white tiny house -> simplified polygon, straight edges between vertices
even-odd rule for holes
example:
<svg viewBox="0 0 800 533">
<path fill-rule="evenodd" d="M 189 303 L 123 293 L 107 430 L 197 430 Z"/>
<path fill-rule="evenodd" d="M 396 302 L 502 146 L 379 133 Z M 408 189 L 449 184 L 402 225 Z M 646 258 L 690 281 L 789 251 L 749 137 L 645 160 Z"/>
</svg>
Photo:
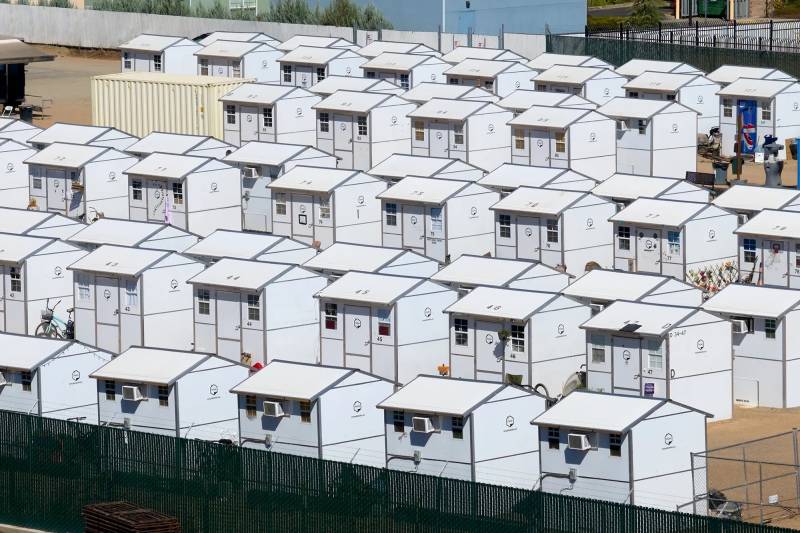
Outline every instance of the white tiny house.
<svg viewBox="0 0 800 533">
<path fill-rule="evenodd" d="M 393 392 L 393 384 L 389 381 L 359 370 L 304 364 L 286 361 L 273 361 L 231 390 L 239 397 L 240 445 L 243 447 L 378 467 L 385 466 L 385 452 L 383 412 L 375 406 Z"/>
<path fill-rule="evenodd" d="M 393 154 L 369 170 L 369 174 L 383 179 L 391 183 L 395 183 L 409 176 L 432 178 L 440 178 L 464 181 L 476 182 L 484 176 L 485 172 L 481 169 L 457 159 L 453 159 L 402 154 Z"/>
<path fill-rule="evenodd" d="M 7 139 L 31 146 L 33 145 L 27 141 L 31 138 L 40 133 L 43 129 L 18 119 L 8 118 L 0 118 L 0 139 Z"/>
<path fill-rule="evenodd" d="M 213 158 L 154 153 L 126 169 L 130 220 L 165 223 L 204 237 L 216 229 L 241 230 L 241 210 L 242 188 L 240 170 Z"/>
<path fill-rule="evenodd" d="M 734 231 L 738 240 L 738 258 L 740 282 L 787 288 L 800 288 L 800 212 L 793 211 L 764 209 Z"/>
<path fill-rule="evenodd" d="M 360 67 L 368 60 L 355 52 L 346 48 L 323 48 L 307 46 L 298 46 L 278 59 L 281 69 L 280 85 L 286 85 L 307 88 L 321 81 L 327 77 L 335 75 L 343 76 L 362 77 L 362 72 Z"/>
<path fill-rule="evenodd" d="M 535 72 L 523 63 L 511 61 L 486 60 L 470 58 L 456 64 L 444 71 L 447 84 L 480 87 L 502 98 L 519 89 L 533 88 L 530 81 Z"/>
<path fill-rule="evenodd" d="M 57 213 L 90 222 L 101 216 L 127 218 L 127 185 L 124 173 L 137 162 L 137 158 L 114 149 L 94 146 L 53 143 L 26 159 L 30 177 L 30 193 L 29 208 Z"/>
<path fill-rule="evenodd" d="M 45 333 L 43 324 L 47 310 L 55 310 L 55 316 L 66 323 L 73 302 L 71 288 L 73 276 L 68 269 L 69 265 L 85 256 L 88 252 L 73 244 L 49 238 L 7 234 L 0 234 L 0 276 L 2 283 L 0 290 L 0 331 L 11 333 L 32 335 Z"/>
<path fill-rule="evenodd" d="M 330 281 L 334 281 L 348 272 L 353 271 L 410 276 L 426 278 L 435 274 L 439 268 L 439 263 L 410 250 L 361 245 L 338 242 L 303 263 L 303 267 L 326 276 Z"/>
<path fill-rule="evenodd" d="M 674 511 L 695 498 L 695 482 L 693 478 L 691 456 L 707 449 L 706 420 L 709 415 L 672 401 L 576 391 L 565 398 L 533 420 L 539 431 L 541 490 L 549 493 L 562 494 Z"/>
<path fill-rule="evenodd" d="M 429 277 L 432 280 L 447 285 L 459 291 L 462 295 L 477 287 L 483 286 L 516 288 L 528 290 L 557 293 L 569 286 L 571 275 L 558 271 L 540 263 L 520 260 L 501 259 L 493 257 L 470 255 L 465 254 Z"/>
<path fill-rule="evenodd" d="M 193 54 L 203 47 L 199 43 L 183 37 L 146 34 L 142 34 L 119 45 L 121 56 L 121 72 L 160 72 L 171 74 L 187 75 L 196 73 L 196 60 Z"/>
<path fill-rule="evenodd" d="M 476 46 L 458 46 L 442 56 L 442 59 L 448 63 L 455 65 L 467 59 L 475 59 L 501 61 L 507 61 L 524 63 L 529 60 L 514 52 L 506 49 L 499 49 Z"/>
<path fill-rule="evenodd" d="M 112 357 L 110 353 L 73 341 L 0 333 L 0 341 L 4 348 L 0 355 L 0 410 L 38 415 L 43 417 L 97 424 L 97 406 L 96 385 L 89 377 L 90 373 L 109 361 Z"/>
<path fill-rule="evenodd" d="M 661 199 L 639 198 L 610 218 L 614 225 L 614 268 L 632 272 L 651 272 L 674 277 L 682 281 L 695 273 L 723 267 L 727 264 L 735 264 L 737 256 L 737 238 L 734 232 L 738 225 L 736 215 L 710 204 Z"/>
<path fill-rule="evenodd" d="M 495 254 L 501 258 L 536 260 L 553 267 L 563 268 L 566 272 L 576 275 L 582 273 L 591 262 L 606 268 L 613 266 L 613 246 L 612 223 L 607 219 L 617 211 L 614 203 L 589 193 L 529 187 L 520 187 L 491 207 L 495 215 Z"/>
<path fill-rule="evenodd" d="M 598 112 L 617 121 L 617 172 L 642 175 L 672 177 L 684 180 L 687 172 L 696 170 L 697 160 L 697 112 L 675 102 L 627 98 L 615 98 L 599 108 Z"/>
<path fill-rule="evenodd" d="M 557 107 L 592 110 L 598 108 L 597 104 L 576 95 L 561 93 L 555 93 L 536 91 L 532 89 L 519 89 L 512 92 L 508 95 L 497 102 L 498 105 L 513 112 L 515 116 L 524 112 L 530 108 L 536 106 Z"/>
<path fill-rule="evenodd" d="M 384 274 L 349 272 L 318 292 L 320 320 L 321 364 L 360 369 L 400 384 L 407 383 L 419 374 L 436 371 L 437 367 L 447 362 L 447 318 L 443 310 L 457 300 L 457 292 L 432 281 L 421 278 Z"/>
<path fill-rule="evenodd" d="M 225 141 L 236 146 L 240 146 L 249 141 L 256 141 L 316 145 L 314 105 L 321 100 L 319 96 L 300 88 L 258 83 L 245 83 L 220 98 L 224 115 L 223 127 Z"/>
<path fill-rule="evenodd" d="M 86 249 L 91 251 L 105 244 L 130 247 L 178 252 L 182 252 L 199 241 L 199 237 L 175 227 L 164 224 L 134 221 L 123 219 L 101 218 L 65 239 Z"/>
<path fill-rule="evenodd" d="M 337 168 L 337 157 L 310 146 L 249 141 L 223 158 L 226 163 L 234 164 L 241 169 L 242 181 L 242 228 L 247 231 L 271 232 L 273 228 L 272 221 L 272 193 L 268 186 L 275 179 L 298 165 Z"/>
<path fill-rule="evenodd" d="M 130 146 L 140 139 L 114 128 L 99 126 L 92 126 L 80 124 L 61 123 L 57 122 L 41 131 L 36 135 L 28 139 L 29 144 L 40 150 L 52 144 L 59 143 L 74 145 L 83 145 L 110 148 L 124 152 Z"/>
<path fill-rule="evenodd" d="M 797 81 L 795 78 L 784 72 L 770 67 L 750 67 L 738 65 L 724 65 L 705 75 L 711 80 L 718 83 L 724 87 L 742 78 L 760 80 L 766 80 Z"/>
<path fill-rule="evenodd" d="M 0 207 L 7 207 L 25 209 L 30 203 L 30 181 L 28 164 L 24 162 L 37 153 L 35 149 L 26 144 L 12 140 L 4 140 L 0 138 L 0 177 Z"/>
<path fill-rule="evenodd" d="M 674 278 L 655 274 L 625 272 L 618 270 L 595 269 L 587 272 L 570 283 L 561 293 L 574 298 L 590 306 L 593 314 L 600 312 L 610 304 L 618 300 L 672 306 L 699 307 L 704 300 L 702 291 L 696 287 Z"/>
<path fill-rule="evenodd" d="M 515 117 L 507 123 L 511 126 L 511 162 L 516 164 L 568 168 L 597 179 L 605 179 L 616 171 L 616 122 L 594 111 L 579 109 L 555 107 L 534 106 Z"/>
<path fill-rule="evenodd" d="M 218 31 L 213 31 L 197 41 L 202 46 L 206 46 L 218 40 L 250 42 L 262 42 L 270 45 L 276 47 L 282 43 L 280 41 L 269 35 L 259 32 Z"/>
<path fill-rule="evenodd" d="M 800 368 L 800 352 L 794 332 L 800 318 L 800 291 L 772 287 L 732 284 L 727 286 L 703 304 L 702 308 L 731 322 L 733 347 L 733 399 L 739 406 L 754 407 L 790 408 L 800 406 L 800 396 L 797 385 Z"/>
<path fill-rule="evenodd" d="M 562 93 L 577 95 L 597 104 L 602 105 L 614 98 L 624 96 L 625 92 L 623 86 L 627 81 L 627 79 L 608 68 L 564 65 L 555 65 L 531 77 L 536 91 Z"/>
<path fill-rule="evenodd" d="M 741 120 L 742 129 L 740 150 L 742 154 L 753 154 L 763 144 L 766 135 L 776 136 L 780 144 L 800 136 L 800 84 L 794 81 L 762 80 L 740 78 L 726 86 L 718 92 L 720 109 L 720 125 L 722 137 L 720 155 L 727 157 L 735 155 L 738 140 L 737 127 L 737 120 Z M 787 155 L 785 150 L 779 153 L 779 159 L 785 159 Z"/>
<path fill-rule="evenodd" d="M 151 132 L 127 148 L 125 151 L 141 158 L 157 152 L 163 153 L 216 158 L 221 159 L 227 153 L 234 149 L 234 146 L 213 137 L 162 132 Z"/>
<path fill-rule="evenodd" d="M 376 196 L 387 188 L 386 182 L 358 170 L 331 169 L 302 166 L 296 166 L 267 185 L 272 192 L 272 210 L 273 232 L 324 249 L 336 242 L 349 242 L 358 244 L 381 245 L 381 202 Z"/>
<path fill-rule="evenodd" d="M 302 264 L 315 256 L 319 251 L 306 244 L 284 237 L 269 234 L 222 230 L 217 230 L 203 238 L 196 244 L 185 250 L 184 254 L 197 259 L 207 264 L 212 264 L 223 258 L 229 258 L 264 261 L 274 263 L 298 265 Z"/>
<path fill-rule="evenodd" d="M 618 173 L 614 173 L 591 190 L 593 194 L 616 202 L 620 210 L 638 198 L 652 198 L 671 199 L 692 202 L 708 203 L 710 199 L 710 194 L 709 190 L 693 184 L 683 179 Z"/>
<path fill-rule="evenodd" d="M 278 83 L 280 78 L 280 69 L 277 61 L 284 53 L 265 43 L 254 41 L 230 41 L 220 39 L 202 47 L 194 52 L 196 64 L 196 71 L 190 73 L 205 76 L 231 78 L 242 78 L 267 83 Z"/>
<path fill-rule="evenodd" d="M 291 265 L 239 259 L 223 258 L 188 280 L 194 291 L 194 350 L 217 354 L 221 357 L 251 365 L 255 363 L 283 359 L 314 364 L 319 363 L 319 312 L 314 295 L 327 285 L 327 278 L 303 268 Z"/>
<path fill-rule="evenodd" d="M 539 187 L 549 189 L 589 192 L 598 185 L 599 180 L 590 177 L 568 169 L 546 166 L 530 166 L 522 164 L 514 164 L 506 163 L 491 171 L 477 182 L 481 185 L 496 190 L 504 197 L 520 187 Z"/>
<path fill-rule="evenodd" d="M 363 92 L 338 91 L 313 106 L 316 112 L 316 147 L 333 154 L 339 159 L 339 168 L 351 168 L 365 171 L 395 153 L 411 154 L 411 141 L 410 122 L 407 116 L 417 106 L 395 95 Z"/>
<path fill-rule="evenodd" d="M 435 55 L 426 55 L 407 53 L 396 53 L 386 52 L 371 58 L 361 66 L 365 78 L 386 80 L 402 89 L 407 90 L 424 82 L 445 83 L 444 71 L 452 66 Z"/>
<path fill-rule="evenodd" d="M 542 390 L 549 397 L 557 397 L 586 362 L 585 333 L 579 328 L 591 315 L 590 307 L 568 297 L 552 293 L 479 286 L 445 309 L 449 316 L 450 333 L 448 370 L 451 377 L 513 383 Z"/>
<path fill-rule="evenodd" d="M 374 79 L 357 77 L 339 76 L 330 76 L 307 88 L 307 90 L 322 97 L 326 97 L 340 90 L 356 92 L 372 92 L 382 94 L 403 95 L 406 91 L 398 86 L 383 79 Z"/>
<path fill-rule="evenodd" d="M 742 184 L 736 183 L 711 201 L 716 206 L 738 214 L 740 224 L 746 223 L 749 219 L 766 209 L 776 210 L 780 209 L 793 210 L 792 205 L 797 203 L 800 193 L 797 189 Z"/>
<path fill-rule="evenodd" d="M 58 214 L 26 209 L 17 209 L 0 207 L 0 233 L 5 233 L 38 237 L 44 237 L 54 239 L 65 240 L 87 226 L 84 223 Z"/>
<path fill-rule="evenodd" d="M 380 403 L 378 407 L 384 410 L 384 431 L 386 438 L 385 467 L 389 469 L 471 481 L 529 489 L 537 485 L 539 478 L 537 428 L 527 423 L 531 415 L 537 416 L 545 410 L 545 399 L 539 395 L 517 386 L 484 381 L 460 380 L 424 375 L 420 375 Z"/>
<path fill-rule="evenodd" d="M 336 37 L 315 36 L 309 35 L 295 35 L 275 46 L 280 50 L 291 51 L 301 47 L 328 48 L 359 50 L 359 46 L 345 39 Z"/>
<path fill-rule="evenodd" d="M 491 253 L 494 245 L 493 217 L 490 209 L 500 198 L 499 193 L 468 181 L 461 181 L 439 178 L 424 178 L 408 176 L 377 195 L 382 204 L 382 246 L 409 249 L 445 264 L 467 253 L 480 255 Z"/>
<path fill-rule="evenodd" d="M 367 58 L 373 58 L 385 53 L 404 54 L 414 54 L 427 55 L 441 57 L 441 53 L 423 44 L 412 42 L 389 41 L 383 40 L 375 40 L 362 47 L 358 50 L 359 54 Z"/>
<path fill-rule="evenodd" d="M 202 264 L 185 256 L 173 252 L 107 245 L 103 245 L 68 266 L 74 278 L 75 340 L 118 354 L 132 346 L 143 345 L 158 348 L 189 350 L 193 348 L 192 289 L 185 282 L 204 268 Z"/>
<path fill-rule="evenodd" d="M 528 67 L 540 72 L 553 66 L 558 65 L 597 67 L 613 69 L 613 66 L 605 61 L 593 56 L 565 54 L 549 53 L 545 52 L 540 54 L 526 63 Z"/>
<path fill-rule="evenodd" d="M 587 332 L 587 389 L 615 394 L 669 399 L 712 414 L 715 420 L 725 420 L 732 417 L 733 401 L 733 364 L 730 322 L 695 307 L 681 307 L 655 303 L 617 301 L 595 315 L 581 326 Z"/>
<path fill-rule="evenodd" d="M 650 72 L 659 74 L 663 73 L 674 74 L 690 74 L 703 75 L 703 72 L 693 66 L 686 63 L 671 61 L 666 61 L 642 59 L 632 59 L 616 68 L 615 71 L 629 79 L 633 79 L 645 73 Z"/>
<path fill-rule="evenodd" d="M 510 162 L 510 128 L 507 124 L 512 117 L 512 113 L 492 103 L 468 100 L 454 100 L 434 98 L 408 114 L 411 121 L 411 154 L 433 157 L 457 158 L 487 171 L 493 170 L 504 163 Z"/>
<path fill-rule="evenodd" d="M 435 98 L 439 98 L 455 100 L 470 100 L 486 102 L 497 102 L 500 98 L 491 92 L 483 88 L 466 85 L 453 85 L 441 83 L 425 82 L 417 85 L 404 92 L 401 96 L 406 100 L 421 105 Z"/>
<path fill-rule="evenodd" d="M 89 375 L 96 380 L 99 425 L 129 428 L 134 430 L 181 438 L 215 441 L 238 441 L 237 397 L 229 390 L 248 376 L 248 367 L 217 357 L 212 354 L 141 347 L 132 347 Z"/>
</svg>

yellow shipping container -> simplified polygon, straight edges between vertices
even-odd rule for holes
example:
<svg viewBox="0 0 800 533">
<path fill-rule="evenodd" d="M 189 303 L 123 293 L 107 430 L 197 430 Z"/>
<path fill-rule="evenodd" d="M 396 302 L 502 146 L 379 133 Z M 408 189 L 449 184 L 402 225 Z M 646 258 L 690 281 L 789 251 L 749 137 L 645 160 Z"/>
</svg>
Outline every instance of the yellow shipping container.
<svg viewBox="0 0 800 533">
<path fill-rule="evenodd" d="M 223 139 L 223 114 L 219 98 L 244 83 L 254 81 L 250 79 L 137 72 L 94 76 L 91 81 L 92 107 L 92 121 L 94 125 L 113 127 L 141 138 L 154 131 L 184 134 L 205 135 Z"/>
</svg>

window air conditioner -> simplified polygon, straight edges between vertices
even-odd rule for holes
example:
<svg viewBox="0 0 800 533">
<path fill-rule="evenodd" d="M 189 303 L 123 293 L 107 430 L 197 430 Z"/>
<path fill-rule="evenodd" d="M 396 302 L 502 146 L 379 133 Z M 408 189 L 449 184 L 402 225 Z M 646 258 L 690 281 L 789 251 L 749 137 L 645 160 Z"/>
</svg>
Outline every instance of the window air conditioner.
<svg viewBox="0 0 800 533">
<path fill-rule="evenodd" d="M 617 212 L 621 211 L 626 208 L 626 204 L 621 202 L 615 202 L 616 210 Z"/>
<path fill-rule="evenodd" d="M 136 401 L 136 402 L 144 400 L 144 397 L 139 387 L 132 385 L 123 385 L 122 388 L 122 396 L 123 400 L 130 401 Z"/>
<path fill-rule="evenodd" d="M 605 305 L 604 304 L 596 303 L 590 303 L 589 306 L 591 310 L 592 314 L 596 314 L 604 310 L 605 309 Z"/>
<path fill-rule="evenodd" d="M 420 433 L 424 433 L 428 434 L 434 432 L 434 427 L 430 418 L 428 417 L 412 417 L 412 431 Z"/>
<path fill-rule="evenodd" d="M 247 167 L 243 168 L 242 173 L 244 178 L 252 178 L 254 179 L 259 177 L 257 169 L 252 167 Z"/>
<path fill-rule="evenodd" d="M 737 216 L 739 225 L 742 225 L 748 222 L 749 218 L 750 217 L 746 214 L 738 214 Z"/>
<path fill-rule="evenodd" d="M 264 401 L 263 404 L 264 415 L 271 417 L 284 417 L 284 412 L 281 403 L 276 401 Z"/>
<path fill-rule="evenodd" d="M 741 319 L 731 319 L 733 333 L 748 333 L 749 329 L 746 321 Z"/>
<path fill-rule="evenodd" d="M 584 434 L 577 434 L 570 433 L 568 436 L 568 448 L 574 450 L 585 451 L 591 449 L 591 445 L 589 441 L 588 435 Z"/>
</svg>

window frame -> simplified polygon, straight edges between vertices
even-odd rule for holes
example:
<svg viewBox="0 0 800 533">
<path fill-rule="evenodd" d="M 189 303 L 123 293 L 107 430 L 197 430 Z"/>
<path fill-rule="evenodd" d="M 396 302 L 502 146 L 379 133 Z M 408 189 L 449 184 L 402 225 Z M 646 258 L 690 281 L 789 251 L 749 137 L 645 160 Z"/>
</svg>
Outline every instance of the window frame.
<svg viewBox="0 0 800 533">
<path fill-rule="evenodd" d="M 211 300 L 210 293 L 210 289 L 204 288 L 197 288 L 196 293 L 198 304 L 198 315 L 210 316 L 210 306 Z"/>
<path fill-rule="evenodd" d="M 163 64 L 162 55 L 160 54 L 153 54 L 152 58 L 153 62 L 153 66 L 154 72 L 163 72 Z"/>
<path fill-rule="evenodd" d="M 104 380 L 104 384 L 105 398 L 108 401 L 116 401 L 116 381 L 112 380 Z"/>
<path fill-rule="evenodd" d="M 777 329 L 778 324 L 776 319 L 772 318 L 764 318 L 764 326 L 765 338 L 770 339 L 776 339 Z"/>
<path fill-rule="evenodd" d="M 232 77 L 242 77 L 242 65 L 240 60 L 232 60 L 231 65 Z"/>
<path fill-rule="evenodd" d="M 245 413 L 246 417 L 251 418 L 255 418 L 258 414 L 257 403 L 257 399 L 256 395 L 245 395 L 244 401 L 245 405 Z"/>
<path fill-rule="evenodd" d="M 157 385 L 157 393 L 158 397 L 159 405 L 165 407 L 169 406 L 169 385 Z"/>
<path fill-rule="evenodd" d="M 22 293 L 22 277 L 21 268 L 13 266 L 9 268 L 10 292 L 15 293 Z"/>
<path fill-rule="evenodd" d="M 368 136 L 369 132 L 367 117 L 366 115 L 357 115 L 357 136 Z"/>
<path fill-rule="evenodd" d="M 547 429 L 547 433 L 548 449 L 554 450 L 560 450 L 560 427 L 549 426 Z"/>
<path fill-rule="evenodd" d="M 514 150 L 525 150 L 525 128 L 514 128 L 513 132 L 514 142 Z"/>
<path fill-rule="evenodd" d="M 546 219 L 546 242 L 552 244 L 558 244 L 560 241 L 560 236 L 559 219 Z"/>
<path fill-rule="evenodd" d="M 396 202 L 386 202 L 384 206 L 386 225 L 388 226 L 397 227 L 397 214 L 398 206 Z"/>
<path fill-rule="evenodd" d="M 631 226 L 617 226 L 617 234 L 618 248 L 619 250 L 630 251 L 631 249 Z"/>
<path fill-rule="evenodd" d="M 316 67 L 315 72 L 316 82 L 318 83 L 326 78 L 326 68 L 324 67 Z"/>
<path fill-rule="evenodd" d="M 462 417 L 452 416 L 451 419 L 451 426 L 452 438 L 458 440 L 463 440 L 464 419 Z"/>
<path fill-rule="evenodd" d="M 749 238 L 743 238 L 742 246 L 743 250 L 743 262 L 748 263 L 757 263 L 757 240 Z"/>
<path fill-rule="evenodd" d="M 311 422 L 312 402 L 304 400 L 298 400 L 298 407 L 300 418 L 301 423 L 306 423 L 310 424 Z"/>
<path fill-rule="evenodd" d="M 172 184 L 172 193 L 173 205 L 177 206 L 178 205 L 183 205 L 184 201 L 183 182 L 173 181 Z"/>
<path fill-rule="evenodd" d="M 409 74 L 405 73 L 405 74 L 401 73 L 399 76 L 399 86 L 403 89 L 408 90 L 410 87 L 410 79 Z"/>
<path fill-rule="evenodd" d="M 465 318 L 453 318 L 454 340 L 454 344 L 457 346 L 469 346 L 469 320 Z"/>
<path fill-rule="evenodd" d="M 209 75 L 209 68 L 208 59 L 206 58 L 199 58 L 198 62 L 199 70 L 199 74 L 201 75 L 205 75 L 205 76 Z"/>
<path fill-rule="evenodd" d="M 647 339 L 646 344 L 647 353 L 648 357 L 647 361 L 648 365 L 648 369 L 655 370 L 664 370 L 664 355 L 663 344 L 660 340 L 656 341 L 655 339 Z M 656 349 L 655 343 L 659 344 Z"/>
<path fill-rule="evenodd" d="M 273 107 L 267 106 L 268 107 L 263 107 L 262 112 L 262 127 L 270 129 L 274 127 L 274 116 Z"/>
<path fill-rule="evenodd" d="M 464 122 L 454 123 L 452 128 L 453 132 L 453 142 L 454 146 L 459 146 L 464 145 Z"/>
<path fill-rule="evenodd" d="M 291 65 L 282 65 L 282 78 L 283 82 L 287 82 L 291 83 L 292 81 L 292 70 L 293 70 Z"/>
<path fill-rule="evenodd" d="M 319 131 L 323 133 L 330 133 L 330 114 L 327 112 L 319 112 L 318 117 L 318 123 Z"/>
<path fill-rule="evenodd" d="M 325 302 L 323 307 L 324 321 L 324 329 L 334 331 L 338 330 L 338 304 L 330 302 Z"/>
<path fill-rule="evenodd" d="M 143 179 L 131 179 L 132 200 L 137 201 L 143 201 Z"/>
<path fill-rule="evenodd" d="M 130 52 L 124 51 L 123 54 L 123 69 L 126 70 L 131 70 L 132 68 L 132 61 L 130 56 Z"/>
<path fill-rule="evenodd" d="M 510 345 L 512 353 L 519 353 L 523 354 L 526 353 L 526 324 L 510 324 Z"/>
<path fill-rule="evenodd" d="M 425 122 L 422 120 L 415 120 L 413 124 L 414 130 L 414 138 L 415 142 L 425 142 Z"/>
<path fill-rule="evenodd" d="M 395 433 L 405 433 L 405 411 L 397 410 L 392 410 L 392 418 L 394 430 Z"/>
<path fill-rule="evenodd" d="M 20 371 L 20 381 L 23 391 L 27 392 L 32 390 L 33 373 L 30 371 Z"/>
<path fill-rule="evenodd" d="M 499 238 L 511 238 L 511 215 L 503 213 L 498 213 L 498 232 Z"/>
<path fill-rule="evenodd" d="M 724 98 L 722 99 L 723 115 L 724 118 L 733 118 L 733 100 Z"/>
<path fill-rule="evenodd" d="M 621 457 L 622 453 L 622 435 L 615 433 L 608 433 L 609 445 L 609 455 L 613 457 Z"/>
<path fill-rule="evenodd" d="M 287 215 L 288 211 L 287 193 L 282 192 L 278 192 L 274 194 L 275 208 L 275 215 Z"/>
<path fill-rule="evenodd" d="M 554 150 L 556 154 L 566 154 L 566 131 L 555 131 L 554 134 L 555 145 Z"/>
<path fill-rule="evenodd" d="M 591 334 L 590 339 L 591 351 L 590 349 L 591 362 L 595 364 L 606 364 L 607 342 L 607 338 L 605 335 L 597 334 Z M 596 357 L 596 351 L 602 351 L 602 358 Z"/>
<path fill-rule="evenodd" d="M 260 294 L 247 294 L 246 302 L 247 306 L 247 318 L 248 322 L 252 321 L 259 322 L 261 321 L 261 317 Z"/>
<path fill-rule="evenodd" d="M 226 125 L 236 125 L 237 123 L 236 108 L 236 104 L 226 104 L 225 108 L 226 116 Z"/>
<path fill-rule="evenodd" d="M 680 240 L 681 232 L 679 231 L 667 230 L 667 236 L 668 250 L 670 255 L 681 255 L 681 238 Z"/>
<path fill-rule="evenodd" d="M 765 102 L 761 101 L 758 105 L 760 112 L 760 121 L 772 121 L 772 115 L 771 102 Z"/>
</svg>

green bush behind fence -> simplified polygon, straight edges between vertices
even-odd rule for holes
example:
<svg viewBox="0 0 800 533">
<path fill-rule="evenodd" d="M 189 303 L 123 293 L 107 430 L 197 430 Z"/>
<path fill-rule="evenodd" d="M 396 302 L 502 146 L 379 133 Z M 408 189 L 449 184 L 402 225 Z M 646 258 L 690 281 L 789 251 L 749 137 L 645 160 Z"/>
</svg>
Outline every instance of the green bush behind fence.
<svg viewBox="0 0 800 533">
<path fill-rule="evenodd" d="M 790 530 L 584 499 L 393 471 L 157 435 L 62 421 L 0 411 L 0 522 L 58 531 L 82 531 L 81 508 L 88 503 L 123 500 L 177 517 L 186 532 L 414 532 L 433 531 L 661 533 L 674 532 L 715 533 L 789 532 Z"/>
<path fill-rule="evenodd" d="M 560 35 L 547 35 L 547 52 L 596 56 L 618 67 L 631 59 L 645 59 L 684 62 L 692 65 L 705 72 L 710 72 L 723 65 L 734 65 L 776 68 L 800 78 L 800 53 L 780 52 L 765 50 L 748 50 L 729 48 L 685 45 L 644 41 Z"/>
</svg>

